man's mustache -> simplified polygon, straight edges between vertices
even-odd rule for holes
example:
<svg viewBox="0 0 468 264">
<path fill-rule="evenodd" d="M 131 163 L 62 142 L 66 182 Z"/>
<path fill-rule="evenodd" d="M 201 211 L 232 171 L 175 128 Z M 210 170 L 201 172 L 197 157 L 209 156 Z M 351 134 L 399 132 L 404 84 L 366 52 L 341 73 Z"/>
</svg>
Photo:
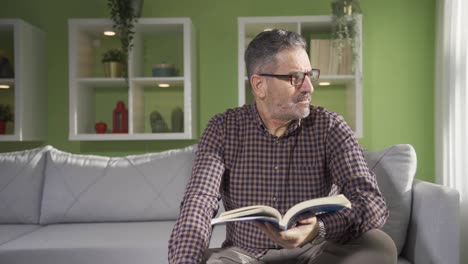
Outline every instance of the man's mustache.
<svg viewBox="0 0 468 264">
<path fill-rule="evenodd" d="M 295 98 L 293 102 L 296 103 L 300 102 L 306 99 L 308 99 L 310 102 L 311 98 L 311 95 L 307 93 L 308 94 L 301 95 Z"/>
</svg>

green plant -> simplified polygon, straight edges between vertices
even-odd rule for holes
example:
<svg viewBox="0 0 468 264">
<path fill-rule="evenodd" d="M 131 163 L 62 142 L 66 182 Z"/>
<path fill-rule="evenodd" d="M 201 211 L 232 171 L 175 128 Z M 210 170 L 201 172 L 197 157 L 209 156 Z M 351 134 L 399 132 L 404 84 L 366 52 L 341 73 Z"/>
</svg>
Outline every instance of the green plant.
<svg viewBox="0 0 468 264">
<path fill-rule="evenodd" d="M 352 63 L 353 72 L 355 69 L 355 64 L 358 53 L 357 51 L 360 45 L 360 43 L 357 38 L 356 38 L 358 34 L 357 30 L 357 15 L 361 13 L 360 3 L 359 0 L 336 0 L 331 3 L 332 13 L 332 32 L 333 44 L 337 51 L 338 58 L 341 63 L 342 60 L 343 50 L 346 45 L 350 45 L 352 52 Z"/>
<path fill-rule="evenodd" d="M 0 121 L 7 122 L 12 121 L 14 120 L 12 111 L 10 106 L 8 105 L 6 105 L 0 104 Z"/>
<path fill-rule="evenodd" d="M 135 7 L 136 0 L 108 0 L 107 4 L 110 11 L 110 16 L 114 23 L 113 27 L 119 35 L 121 45 L 121 49 L 123 52 L 124 58 L 123 63 L 124 73 L 124 77 L 128 83 L 128 55 L 130 51 L 133 46 L 132 42 L 135 31 L 135 24 L 139 16 Z M 141 6 L 141 0 L 140 3 Z"/>
<path fill-rule="evenodd" d="M 102 60 L 101 60 L 103 63 L 108 62 L 119 62 L 124 63 L 125 59 L 125 55 L 123 51 L 119 49 L 108 49 L 102 56 Z"/>
</svg>

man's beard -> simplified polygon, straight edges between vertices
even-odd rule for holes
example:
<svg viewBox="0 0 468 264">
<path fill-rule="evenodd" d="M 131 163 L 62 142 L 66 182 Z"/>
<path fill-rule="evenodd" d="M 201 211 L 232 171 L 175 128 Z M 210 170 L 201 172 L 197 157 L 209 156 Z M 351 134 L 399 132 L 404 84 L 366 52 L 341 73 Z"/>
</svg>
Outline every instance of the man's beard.
<svg viewBox="0 0 468 264">
<path fill-rule="evenodd" d="M 311 94 L 304 94 L 298 96 L 291 101 L 293 102 L 288 103 L 286 107 L 282 107 L 281 109 L 276 108 L 274 112 L 276 112 L 276 116 L 278 116 L 280 120 L 281 119 L 285 120 L 285 121 L 301 119 L 307 117 L 310 113 L 310 104 L 302 103 L 301 102 L 308 99 L 310 103 L 311 99 Z"/>
</svg>

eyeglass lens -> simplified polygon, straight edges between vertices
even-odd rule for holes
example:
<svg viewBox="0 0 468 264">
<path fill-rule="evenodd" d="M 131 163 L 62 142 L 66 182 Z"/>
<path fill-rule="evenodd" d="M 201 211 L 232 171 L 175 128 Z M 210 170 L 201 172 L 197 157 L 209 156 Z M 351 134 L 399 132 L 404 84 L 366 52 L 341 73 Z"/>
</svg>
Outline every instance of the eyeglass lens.
<svg viewBox="0 0 468 264">
<path fill-rule="evenodd" d="M 318 79 L 318 75 L 316 71 L 311 71 L 306 73 L 300 72 L 299 72 L 292 76 L 291 80 L 292 84 L 293 85 L 297 86 L 301 86 L 304 81 L 306 75 L 308 75 L 312 82 L 313 81 L 317 81 Z"/>
</svg>

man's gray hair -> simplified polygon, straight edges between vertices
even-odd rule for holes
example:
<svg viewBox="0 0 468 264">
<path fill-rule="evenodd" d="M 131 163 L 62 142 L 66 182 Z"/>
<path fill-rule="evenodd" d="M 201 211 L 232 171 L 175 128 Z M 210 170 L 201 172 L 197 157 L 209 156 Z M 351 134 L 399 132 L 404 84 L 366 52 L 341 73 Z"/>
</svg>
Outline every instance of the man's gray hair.
<svg viewBox="0 0 468 264">
<path fill-rule="evenodd" d="M 307 45 L 305 39 L 300 35 L 294 32 L 281 29 L 274 29 L 269 31 L 264 31 L 258 34 L 249 44 L 245 52 L 244 58 L 246 63 L 247 73 L 250 81 L 251 75 L 260 71 L 267 70 L 271 70 L 276 64 L 276 54 L 285 49 L 301 48 L 306 50 Z"/>
</svg>

